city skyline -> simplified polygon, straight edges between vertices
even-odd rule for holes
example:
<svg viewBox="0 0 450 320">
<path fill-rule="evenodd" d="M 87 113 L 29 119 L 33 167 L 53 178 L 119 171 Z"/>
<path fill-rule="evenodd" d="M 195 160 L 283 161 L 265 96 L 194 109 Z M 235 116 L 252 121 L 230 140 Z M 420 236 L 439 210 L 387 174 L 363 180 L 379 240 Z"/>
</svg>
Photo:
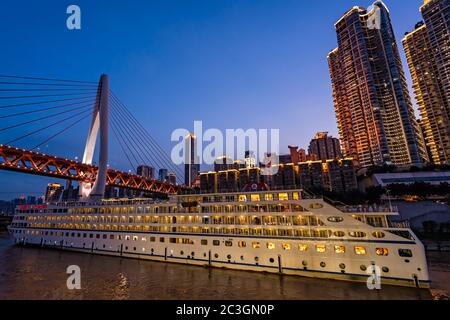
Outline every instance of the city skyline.
<svg viewBox="0 0 450 320">
<path fill-rule="evenodd" d="M 295 59 L 296 50 L 303 48 L 301 38 L 303 37 L 308 39 L 311 38 L 311 28 L 306 28 L 306 31 L 302 30 L 301 36 L 297 42 L 291 42 L 294 37 L 294 32 L 299 30 L 299 25 L 293 23 L 293 13 L 289 8 L 296 5 L 291 1 L 287 1 L 281 4 L 276 4 L 270 1 L 260 4 L 261 8 L 256 10 L 259 18 L 266 17 L 269 9 L 276 9 L 275 13 L 279 15 L 279 18 L 285 15 L 290 19 L 283 23 L 277 20 L 269 25 L 278 27 L 270 34 L 270 38 L 265 37 L 255 38 L 255 47 L 260 48 L 264 40 L 271 39 L 274 43 L 268 47 L 269 51 L 266 53 L 278 53 L 278 51 L 274 50 L 276 45 L 280 45 L 280 49 L 288 50 L 288 64 L 281 63 L 282 54 L 274 55 L 275 59 L 271 59 L 270 55 L 260 57 L 256 60 L 261 65 L 267 67 L 267 62 L 270 61 L 274 67 L 267 75 L 271 74 L 279 77 L 274 77 L 270 79 L 264 79 L 263 84 L 256 82 L 258 65 L 251 64 L 252 69 L 245 73 L 247 76 L 251 75 L 251 79 L 255 80 L 255 84 L 237 89 L 243 85 L 232 81 L 227 84 L 227 89 L 235 89 L 234 101 L 247 101 L 249 108 L 254 107 L 254 105 L 260 105 L 259 109 L 267 108 L 271 109 L 279 103 L 282 104 L 286 113 L 292 113 L 299 117 L 300 128 L 294 119 L 291 124 L 292 116 L 287 117 L 282 115 L 275 117 L 269 113 L 261 112 L 251 112 L 251 117 L 247 115 L 243 117 L 239 111 L 243 106 L 242 104 L 235 105 L 229 101 L 229 105 L 222 105 L 222 108 L 228 108 L 232 111 L 239 112 L 239 116 L 234 117 L 223 124 L 229 127 L 258 127 L 257 124 L 261 123 L 261 127 L 281 127 L 281 144 L 282 148 L 281 153 L 286 153 L 288 144 L 299 145 L 305 147 L 310 139 L 316 131 L 329 131 L 333 136 L 337 136 L 336 123 L 332 104 L 331 89 L 331 85 L 328 76 L 326 58 L 326 54 L 336 43 L 333 25 L 343 13 L 354 5 L 368 6 L 372 1 L 342 1 L 330 4 L 329 12 L 321 12 L 327 16 L 326 23 L 320 20 L 320 27 L 327 30 L 326 34 L 323 39 L 315 39 L 315 42 L 311 42 L 310 45 L 313 49 L 314 54 L 303 53 L 304 56 L 299 56 Z M 204 116 L 207 121 L 208 126 L 221 128 L 221 125 L 214 125 L 223 120 L 211 115 L 221 109 L 219 105 L 208 112 L 208 106 L 195 108 L 184 107 L 180 105 L 180 108 L 176 109 L 180 117 L 174 117 L 172 113 L 169 115 L 164 107 L 162 111 L 152 110 L 153 116 L 144 117 L 152 120 L 158 114 L 168 121 L 154 121 L 150 125 L 146 124 L 152 134 L 156 135 L 157 140 L 162 141 L 164 147 L 169 150 L 168 137 L 173 128 L 167 129 L 168 126 L 173 125 L 183 127 L 189 127 L 197 117 Z M 396 34 L 398 45 L 403 33 L 411 29 L 416 22 L 420 20 L 418 9 L 423 2 L 418 0 L 416 4 L 408 1 L 407 5 L 400 5 L 391 1 L 384 1 L 392 12 L 394 28 Z M 130 104 L 132 107 L 141 106 L 141 109 L 132 110 L 148 116 L 147 108 L 142 108 L 143 103 L 139 101 L 138 96 L 142 99 L 148 98 L 148 93 L 144 93 L 146 97 L 142 97 L 143 86 L 142 81 L 146 77 L 138 72 L 140 82 L 138 86 L 131 89 L 127 86 L 119 86 L 117 90 L 121 91 L 127 89 L 124 99 L 131 100 Z M 270 90 L 268 94 L 260 94 L 261 98 L 247 100 L 248 96 L 244 93 L 253 92 L 254 94 L 265 91 L 262 87 L 258 88 L 258 84 L 265 85 L 272 85 L 273 90 Z M 211 18 L 207 12 L 209 8 L 215 12 L 221 12 L 223 19 L 231 12 L 224 8 L 218 8 L 209 4 L 202 12 L 201 16 L 205 15 Z M 65 34 L 64 36 L 79 38 L 75 40 L 75 44 L 88 33 L 90 34 L 89 28 L 90 26 L 89 21 L 93 21 L 86 18 L 85 22 L 87 25 L 84 30 L 82 29 L 80 35 Z M 88 67 L 76 72 L 77 76 L 73 77 L 83 79 L 92 80 L 92 76 L 88 76 Z M 28 181 L 38 179 L 43 186 L 47 183 L 48 179 L 43 178 L 27 177 L 20 175 L 21 179 Z M 416 12 L 416 17 L 405 15 L 408 19 L 398 13 L 399 8 L 410 10 L 410 12 Z M 284 29 L 288 29 L 292 27 L 291 35 L 282 37 L 282 39 L 275 39 L 281 34 L 275 33 Z M 321 80 L 317 81 L 312 79 L 306 83 L 302 74 L 296 74 L 297 71 L 305 72 L 308 76 L 317 77 Z M 237 14 L 235 10 L 239 7 L 243 6 L 249 10 L 249 1 L 244 4 L 235 4 L 231 13 Z M 277 67 L 287 67 L 290 66 L 296 66 L 288 71 L 284 70 L 281 74 L 277 73 Z M 230 27 L 220 18 L 218 24 L 222 27 L 221 31 L 227 34 L 225 26 Z M 12 64 L 7 67 L 15 73 L 20 72 L 21 68 L 17 68 L 17 65 Z M 81 2 L 80 6 L 84 12 L 91 10 L 90 5 Z M 205 102 L 212 103 L 219 98 L 217 90 L 215 99 L 210 99 L 210 96 L 203 99 Z M 217 55 L 213 57 L 218 60 L 221 56 L 226 56 L 220 49 L 214 53 Z M 313 94 L 304 96 L 307 90 L 308 86 L 314 86 Z M 112 4 L 113 10 L 109 11 L 110 8 L 105 9 L 105 14 L 112 16 L 115 8 Z M 0 178 L 8 179 L 11 174 L 0 172 Z M 242 39 L 235 36 L 232 40 L 237 41 L 242 47 Z M 204 44 L 197 38 L 199 46 L 198 50 L 204 49 Z M 163 11 L 167 9 L 166 5 L 161 5 L 157 8 Z M 302 16 L 305 22 L 311 22 L 312 18 Z M 189 70 L 194 77 L 200 75 L 194 70 Z M 310 4 L 300 6 L 306 11 L 304 7 L 309 6 L 315 7 L 317 5 Z M 268 100 L 263 104 L 258 104 L 258 100 Z M 249 62 L 248 57 L 242 60 L 244 64 Z M 250 29 L 252 35 L 258 34 L 255 30 Z M 316 76 L 312 70 L 320 69 Z M 0 198 L 11 198 L 10 196 L 4 197 L 0 192 Z M 2 54 L 4 58 L 8 56 L 9 52 Z M 180 83 L 176 81 L 173 86 L 177 87 Z M 263 24 L 261 20 L 256 18 L 256 22 Z M 318 90 L 320 92 L 327 92 L 327 94 L 317 94 Z M 168 97 L 159 96 L 161 101 Z M 187 117 L 185 113 L 190 111 L 193 111 Z M 127 14 L 137 14 L 127 10 Z M 239 16 L 235 19 L 241 19 L 245 16 Z M 250 50 L 250 55 L 254 54 L 254 50 Z M 214 59 L 206 62 L 218 62 Z M 98 58 L 98 54 L 90 52 Z M 135 59 L 134 63 L 138 63 L 139 59 Z M 58 142 L 53 147 L 58 148 Z M 163 91 L 156 94 L 161 96 Z M 126 73 L 126 70 L 121 70 L 122 73 Z M 300 96 L 294 97 L 299 94 L 298 91 L 301 92 Z M 35 69 L 43 68 L 41 65 Z M 185 105 L 191 103 L 184 101 Z M 224 73 L 227 77 L 231 74 Z M 271 99 L 266 99 L 269 94 Z M 57 8 L 49 8 L 53 11 Z M 50 21 L 50 25 L 56 21 Z M 86 55 L 82 59 L 87 60 Z M 150 93 L 156 93 L 152 89 Z M 207 40 L 211 39 L 204 35 Z M 311 61 L 312 67 L 308 66 Z M 212 83 L 211 85 L 217 85 L 217 83 Z M 403 65 L 406 66 L 403 58 Z M 140 19 L 139 23 L 144 23 Z M 129 81 L 131 77 L 126 77 Z M 273 99 L 278 99 L 278 101 L 273 101 Z M 302 26 L 307 25 L 303 22 Z M 11 22 L 6 19 L 5 22 Z M 125 28 L 134 28 L 135 26 Z M 308 57 L 308 63 L 305 62 Z M 113 71 L 112 78 L 115 75 Z M 239 77 L 240 73 L 235 75 Z M 326 117 L 323 117 L 325 111 Z M 74 68 L 69 66 L 68 69 Z M 75 47 L 74 51 L 78 51 Z M 39 74 L 39 70 L 35 70 Z M 186 74 L 190 74 L 185 70 Z M 165 125 L 165 129 L 161 128 Z M 143 19 L 143 16 L 138 16 Z M 397 28 L 398 24 L 401 27 Z M 197 29 L 196 32 L 201 32 Z M 208 36 L 213 36 L 209 33 Z M 224 77 L 228 80 L 230 78 Z M 84 16 L 90 16 L 85 14 Z M 189 23 L 193 23 L 194 20 Z M 84 139 L 84 136 L 80 141 Z M 81 153 L 81 147 L 79 152 Z"/>
</svg>

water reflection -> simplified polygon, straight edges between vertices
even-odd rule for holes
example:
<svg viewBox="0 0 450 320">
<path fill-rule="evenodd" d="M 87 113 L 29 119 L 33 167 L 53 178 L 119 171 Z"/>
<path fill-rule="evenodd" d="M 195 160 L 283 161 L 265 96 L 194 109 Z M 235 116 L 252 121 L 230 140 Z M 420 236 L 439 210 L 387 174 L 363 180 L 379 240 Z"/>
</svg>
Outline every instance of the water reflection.
<svg viewBox="0 0 450 320">
<path fill-rule="evenodd" d="M 16 247 L 6 234 L 0 234 L 0 299 L 181 299 L 248 299 L 252 300 L 261 299 L 388 299 L 431 299 L 429 290 L 383 286 L 382 291 L 369 291 L 363 283 L 355 283 L 282 276 L 271 274 L 214 269 L 184 265 L 179 265 L 119 258 L 27 247 Z M 68 290 L 66 286 L 67 275 L 66 268 L 70 265 L 80 265 L 82 290 L 74 291 Z"/>
</svg>

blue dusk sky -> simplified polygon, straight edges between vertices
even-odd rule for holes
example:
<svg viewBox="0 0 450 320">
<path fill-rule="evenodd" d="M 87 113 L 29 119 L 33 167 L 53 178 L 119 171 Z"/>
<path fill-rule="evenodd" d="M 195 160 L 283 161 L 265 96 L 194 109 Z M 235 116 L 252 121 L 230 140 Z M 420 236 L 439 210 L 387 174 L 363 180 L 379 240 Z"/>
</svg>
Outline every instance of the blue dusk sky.
<svg viewBox="0 0 450 320">
<path fill-rule="evenodd" d="M 316 131 L 327 131 L 337 137 L 337 133 L 327 61 L 327 53 L 336 47 L 334 24 L 352 6 L 369 7 L 373 2 L 369 0 L 328 0 L 324 1 L 278 0 L 135 0 L 126 1 L 86 0 L 67 1 L 55 0 L 26 1 L 2 0 L 0 6 L 0 30 L 2 45 L 0 50 L 1 74 L 35 76 L 94 81 L 104 72 L 110 76 L 111 87 L 160 144 L 169 151 L 173 145 L 170 141 L 171 132 L 177 128 L 192 129 L 194 120 L 202 120 L 204 128 L 232 129 L 237 128 L 280 128 L 281 151 L 286 153 L 288 144 L 305 148 Z M 42 194 L 47 182 L 55 180 L 0 171 L 0 199 L 9 199 L 24 194 Z M 418 9 L 424 0 L 386 0 L 401 51 L 401 37 L 422 19 Z M 71 131 L 49 144 L 47 152 L 60 156 L 81 157 L 87 131 L 87 124 L 82 128 Z M 80 6 L 82 15 L 82 29 L 73 31 L 66 29 L 66 9 L 71 3 Z M 122 155 L 116 154 L 112 146 L 111 165 L 120 169 L 128 169 Z M 0 134 L 0 143 L 8 141 L 8 134 Z M 409 73 L 404 62 L 408 80 Z"/>
</svg>

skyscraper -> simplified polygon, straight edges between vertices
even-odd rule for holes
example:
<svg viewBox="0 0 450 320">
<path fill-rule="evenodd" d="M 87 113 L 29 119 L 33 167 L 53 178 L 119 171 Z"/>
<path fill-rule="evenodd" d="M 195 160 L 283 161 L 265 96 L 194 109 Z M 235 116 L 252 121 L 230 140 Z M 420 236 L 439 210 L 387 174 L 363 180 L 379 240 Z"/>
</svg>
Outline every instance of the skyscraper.
<svg viewBox="0 0 450 320">
<path fill-rule="evenodd" d="M 165 182 L 167 180 L 168 176 L 168 169 L 161 168 L 160 170 L 159 168 L 158 180 L 162 182 Z"/>
<path fill-rule="evenodd" d="M 191 186 L 199 174 L 200 170 L 200 166 L 199 161 L 197 154 L 197 137 L 191 132 L 185 139 L 185 186 Z"/>
<path fill-rule="evenodd" d="M 420 8 L 426 23 L 421 22 L 416 25 L 415 30 L 407 34 L 402 40 L 413 81 L 413 88 L 421 116 L 421 124 L 426 145 L 429 151 L 431 160 L 436 164 L 450 164 L 450 52 L 450 0 L 429 0 Z"/>
<path fill-rule="evenodd" d="M 318 132 L 315 136 L 311 141 L 309 147 L 309 154 L 315 154 L 318 160 L 324 161 L 336 159 L 341 159 L 342 157 L 341 149 L 339 140 L 331 136 L 328 136 L 328 132 Z"/>
<path fill-rule="evenodd" d="M 137 175 L 150 179 L 154 179 L 154 168 L 150 166 L 146 165 L 141 165 L 137 167 Z"/>
<path fill-rule="evenodd" d="M 388 10 L 382 1 L 376 1 L 370 10 L 355 6 L 345 14 L 335 25 L 339 47 L 329 53 L 328 58 L 332 82 L 334 103 L 340 137 L 345 157 L 353 157 L 361 167 L 386 164 L 404 165 L 411 164 L 420 165 L 427 157 L 422 135 L 415 117 L 404 74 Z"/>
</svg>

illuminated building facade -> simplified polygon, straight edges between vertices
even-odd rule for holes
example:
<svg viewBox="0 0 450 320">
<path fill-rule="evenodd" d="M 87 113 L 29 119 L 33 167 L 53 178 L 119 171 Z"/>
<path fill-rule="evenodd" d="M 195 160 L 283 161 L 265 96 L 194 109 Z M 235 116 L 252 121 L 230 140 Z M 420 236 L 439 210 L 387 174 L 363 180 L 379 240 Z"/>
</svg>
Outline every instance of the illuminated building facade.
<svg viewBox="0 0 450 320">
<path fill-rule="evenodd" d="M 413 88 L 421 116 L 421 122 L 422 130 L 431 161 L 436 164 L 450 164 L 450 158 L 450 76 L 450 38 L 449 34 L 450 22 L 450 1 L 427 1 L 421 10 L 427 24 L 421 22 L 416 25 L 415 30 L 407 34 L 402 40 L 413 81 Z"/>
<path fill-rule="evenodd" d="M 318 132 L 315 136 L 311 141 L 309 147 L 309 154 L 313 154 L 317 156 L 317 160 L 325 161 L 334 159 L 338 159 L 342 158 L 342 154 L 339 140 L 338 139 L 328 135 L 328 132 Z"/>
<path fill-rule="evenodd" d="M 360 167 L 366 167 L 385 164 L 404 165 L 413 164 L 419 165 L 428 159 L 419 125 L 415 118 L 413 107 L 409 94 L 388 10 L 382 1 L 376 1 L 370 11 L 360 7 L 354 7 L 345 14 L 335 25 L 337 35 L 338 47 L 329 53 L 328 60 L 332 82 L 334 103 L 340 137 L 344 156 L 354 158 Z M 373 19 L 379 19 L 379 26 L 373 26 Z"/>
</svg>

